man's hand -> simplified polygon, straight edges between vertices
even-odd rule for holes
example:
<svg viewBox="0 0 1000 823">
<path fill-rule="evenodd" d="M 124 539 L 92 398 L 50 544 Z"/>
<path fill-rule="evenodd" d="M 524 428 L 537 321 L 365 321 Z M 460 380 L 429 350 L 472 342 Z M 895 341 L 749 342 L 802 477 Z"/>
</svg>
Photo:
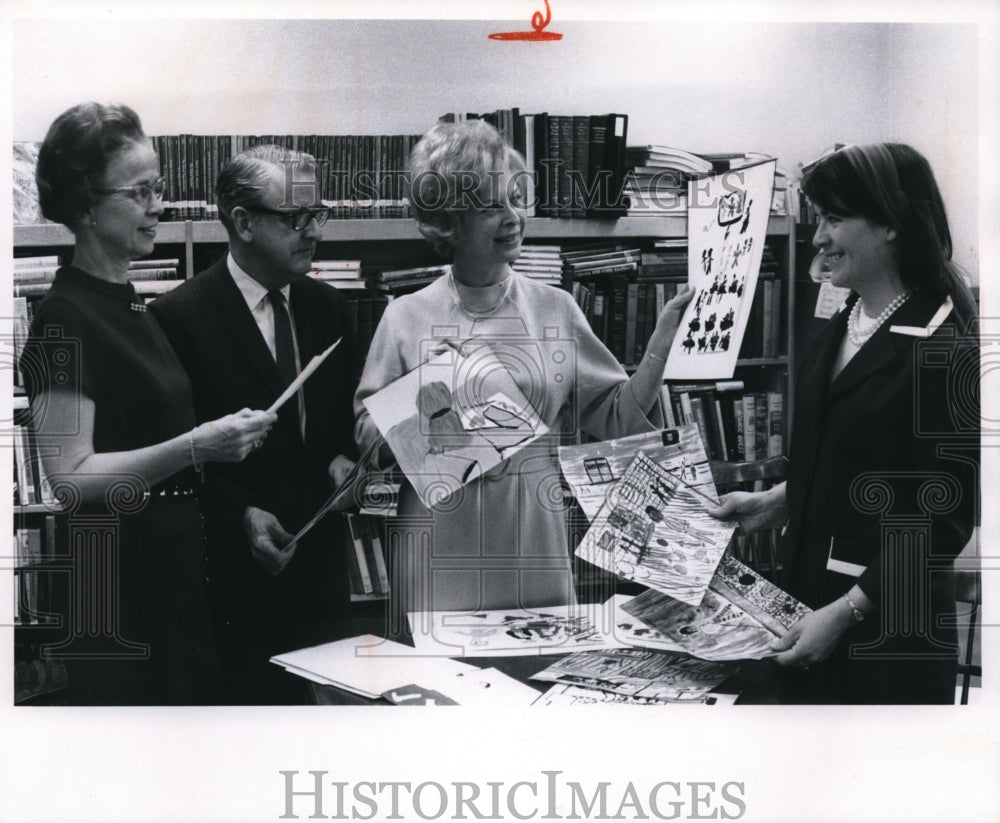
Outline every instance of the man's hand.
<svg viewBox="0 0 1000 823">
<path fill-rule="evenodd" d="M 295 547 L 287 551 L 282 548 L 292 540 L 292 535 L 286 532 L 273 514 L 254 507 L 247 507 L 244 513 L 244 527 L 250 543 L 252 556 L 255 562 L 272 575 L 279 575 L 295 554 Z"/>
<path fill-rule="evenodd" d="M 328 468 L 328 473 L 335 490 L 343 484 L 354 467 L 356 463 L 343 455 L 338 455 L 333 458 Z"/>
</svg>

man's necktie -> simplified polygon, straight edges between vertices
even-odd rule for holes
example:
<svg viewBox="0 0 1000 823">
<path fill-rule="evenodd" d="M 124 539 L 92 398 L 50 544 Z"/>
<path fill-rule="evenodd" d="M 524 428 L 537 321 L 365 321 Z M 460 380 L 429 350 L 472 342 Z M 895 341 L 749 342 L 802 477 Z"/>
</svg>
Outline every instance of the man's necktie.
<svg viewBox="0 0 1000 823">
<path fill-rule="evenodd" d="M 267 295 L 273 307 L 275 344 L 275 355 L 278 371 L 285 386 L 291 383 L 297 375 L 291 324 L 284 296 L 280 290 L 270 290 Z"/>
</svg>

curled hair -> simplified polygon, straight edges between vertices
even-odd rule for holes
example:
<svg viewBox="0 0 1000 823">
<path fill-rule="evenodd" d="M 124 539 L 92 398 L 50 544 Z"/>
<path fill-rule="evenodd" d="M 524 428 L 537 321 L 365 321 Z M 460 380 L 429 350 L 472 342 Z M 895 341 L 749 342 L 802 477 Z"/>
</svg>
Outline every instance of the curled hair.
<svg viewBox="0 0 1000 823">
<path fill-rule="evenodd" d="M 62 224 L 73 230 L 78 220 L 96 201 L 94 190 L 100 188 L 102 180 L 113 157 L 126 146 L 146 140 L 139 117 L 132 108 L 120 104 L 104 105 L 93 101 L 74 106 L 61 114 L 51 125 L 39 150 L 36 177 L 41 212 L 48 219 Z"/>
<path fill-rule="evenodd" d="M 409 157 L 408 198 L 420 231 L 438 252 L 445 254 L 451 250 L 457 219 L 461 212 L 485 205 L 479 202 L 479 191 L 487 180 L 496 179 L 505 171 L 525 173 L 525 162 L 522 156 L 504 140 L 496 129 L 484 120 L 473 119 L 457 123 L 440 122 L 427 132 L 414 147 Z"/>
<path fill-rule="evenodd" d="M 216 195 L 220 219 L 228 231 L 233 231 L 232 210 L 239 206 L 260 205 L 269 187 L 271 165 L 282 167 L 288 172 L 287 181 L 292 182 L 291 172 L 295 170 L 308 171 L 315 169 L 315 160 L 312 155 L 272 144 L 262 144 L 237 154 L 226 163 L 219 174 L 216 186 Z M 290 202 L 292 191 L 288 190 Z"/>
<path fill-rule="evenodd" d="M 897 143 L 880 143 L 870 145 L 846 147 L 824 157 L 805 172 L 801 185 L 804 192 L 816 206 L 829 213 L 847 217 L 862 217 L 877 225 L 891 228 L 897 233 L 894 243 L 901 280 L 907 288 L 925 290 L 940 299 L 951 295 L 958 318 L 967 323 L 976 316 L 975 302 L 958 268 L 952 261 L 952 240 L 943 199 L 929 164 L 925 157 L 909 145 Z"/>
</svg>

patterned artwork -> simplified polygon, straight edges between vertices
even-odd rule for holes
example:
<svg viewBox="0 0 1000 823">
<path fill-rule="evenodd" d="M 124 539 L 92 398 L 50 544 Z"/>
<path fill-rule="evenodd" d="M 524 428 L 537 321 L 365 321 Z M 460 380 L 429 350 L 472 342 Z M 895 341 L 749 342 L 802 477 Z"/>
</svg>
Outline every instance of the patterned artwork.
<svg viewBox="0 0 1000 823">
<path fill-rule="evenodd" d="M 622 610 L 660 637 L 667 638 L 659 647 L 668 647 L 672 643 L 694 656 L 708 660 L 760 659 L 772 655 L 770 644 L 788 628 L 809 611 L 807 607 L 731 556 L 727 554 L 721 562 L 703 599 L 697 606 L 681 603 L 658 592 L 648 590 L 621 605 Z"/>
<path fill-rule="evenodd" d="M 695 698 L 712 691 L 738 670 L 731 664 L 698 660 L 685 656 L 650 650 L 625 648 L 602 651 L 586 651 L 567 656 L 531 678 L 533 679 L 606 691 L 636 697 L 678 699 Z"/>
<path fill-rule="evenodd" d="M 671 699 L 667 698 L 644 697 L 607 692 L 599 689 L 569 685 L 557 684 L 536 699 L 532 705 L 537 706 L 572 706 L 602 704 L 658 706 L 677 704 L 732 705 L 739 695 L 714 692 L 709 692 L 692 697 Z"/>
<path fill-rule="evenodd" d="M 605 617 L 605 607 L 601 604 L 581 604 L 532 609 L 509 609 L 460 612 L 448 611 L 412 613 L 408 615 L 414 645 L 418 652 L 458 657 L 532 655 L 567 653 L 581 649 L 607 648 L 616 645 L 610 631 L 610 623 Z"/>
<path fill-rule="evenodd" d="M 589 520 L 593 521 L 614 484 L 623 476 L 637 453 L 642 452 L 650 459 L 677 477 L 682 487 L 707 501 L 715 502 L 717 498 L 714 483 L 702 441 L 695 423 L 679 427 L 585 444 L 560 447 L 558 452 L 561 470 L 582 510 Z"/>
<path fill-rule="evenodd" d="M 694 295 L 686 309 L 669 355 L 665 373 L 666 379 L 681 380 L 727 379 L 732 377 L 748 320 L 761 262 L 773 187 L 776 163 L 774 160 L 692 181 L 689 185 L 688 231 L 689 279 Z"/>
<path fill-rule="evenodd" d="M 735 526 L 712 518 L 705 509 L 705 497 L 689 486 L 682 473 L 663 467 L 641 452 L 636 454 L 625 473 L 605 494 L 604 501 L 576 552 L 579 557 L 601 568 L 695 606 L 700 603 L 718 564 L 735 530 Z"/>
<path fill-rule="evenodd" d="M 462 354 L 450 348 L 364 400 L 372 419 L 391 448 L 400 467 L 427 509 L 439 506 L 458 490 L 547 432 L 548 428 L 490 346 L 484 344 Z"/>
</svg>

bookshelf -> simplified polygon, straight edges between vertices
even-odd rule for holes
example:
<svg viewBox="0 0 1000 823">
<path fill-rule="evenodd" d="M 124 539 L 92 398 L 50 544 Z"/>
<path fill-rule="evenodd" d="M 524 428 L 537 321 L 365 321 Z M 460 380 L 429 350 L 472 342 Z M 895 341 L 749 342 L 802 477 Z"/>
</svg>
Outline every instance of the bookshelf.
<svg viewBox="0 0 1000 823">
<path fill-rule="evenodd" d="M 430 264 L 434 259 L 412 219 L 384 218 L 380 219 L 332 219 L 323 226 L 317 256 L 360 256 L 363 262 L 386 266 Z M 771 214 L 767 229 L 767 242 L 773 246 L 780 265 L 779 275 L 785 288 L 784 311 L 781 325 L 785 338 L 779 357 L 756 357 L 739 359 L 736 377 L 754 381 L 765 372 L 784 381 L 782 392 L 786 399 L 794 396 L 794 371 L 796 348 L 796 283 L 798 279 L 797 226 L 793 217 Z M 527 220 L 525 238 L 526 242 L 606 241 L 686 238 L 687 219 L 685 214 L 666 214 L 662 216 L 624 217 L 613 220 L 600 219 L 535 217 Z M 220 255 L 227 241 L 225 230 L 220 221 L 187 220 L 160 223 L 155 254 L 171 252 L 183 261 L 182 274 L 187 277 L 207 266 L 211 257 Z M 15 253 L 41 253 L 47 249 L 69 249 L 73 242 L 72 233 L 60 224 L 33 224 L 13 226 Z M 790 429 L 790 403 L 785 402 L 785 433 Z"/>
<path fill-rule="evenodd" d="M 778 260 L 778 274 L 784 288 L 781 345 L 777 357 L 754 357 L 738 359 L 734 378 L 745 382 L 748 391 L 763 390 L 780 392 L 784 398 L 783 444 L 787 444 L 791 413 L 790 398 L 794 396 L 794 370 L 797 334 L 795 321 L 796 285 L 800 244 L 794 217 L 772 214 L 768 222 L 766 239 Z M 374 219 L 331 219 L 324 225 L 316 258 L 360 258 L 364 267 L 409 267 L 439 263 L 410 218 L 378 218 Z M 533 217 L 527 219 L 525 241 L 542 244 L 604 241 L 638 243 L 687 237 L 687 216 L 681 212 L 655 216 L 621 217 L 614 219 Z M 186 220 L 160 223 L 154 255 L 180 258 L 183 276 L 190 277 L 223 253 L 228 239 L 222 223 L 211 220 Z M 38 224 L 13 226 L 15 254 L 40 254 L 71 249 L 73 234 L 60 225 Z M 363 608 L 379 608 L 386 595 L 377 585 L 369 587 L 356 583 L 352 585 L 352 602 Z M 356 545 L 349 534 L 345 548 L 351 561 Z M 369 518 L 369 524 L 378 534 L 381 525 L 377 518 Z M 595 586 L 594 581 L 582 579 L 577 572 L 580 586 Z"/>
</svg>

